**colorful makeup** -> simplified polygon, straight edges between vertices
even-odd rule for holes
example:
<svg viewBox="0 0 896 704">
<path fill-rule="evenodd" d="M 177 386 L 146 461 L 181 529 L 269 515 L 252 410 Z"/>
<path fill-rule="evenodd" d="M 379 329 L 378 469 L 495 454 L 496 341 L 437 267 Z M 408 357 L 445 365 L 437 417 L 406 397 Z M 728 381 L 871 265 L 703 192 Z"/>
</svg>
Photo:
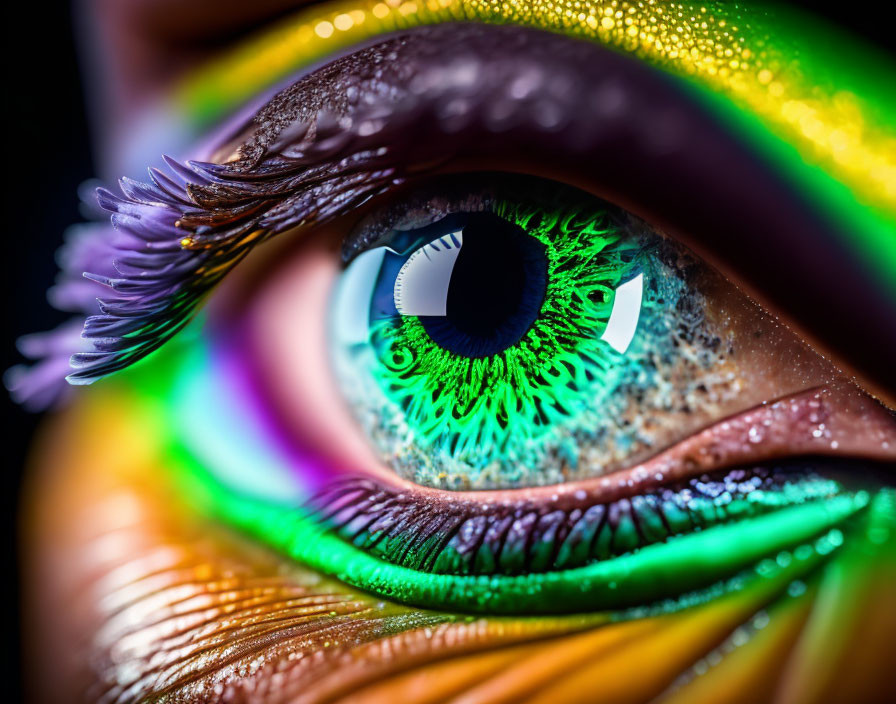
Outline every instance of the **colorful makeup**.
<svg viewBox="0 0 896 704">
<path fill-rule="evenodd" d="M 166 158 L 145 183 L 123 178 L 120 195 L 99 189 L 114 226 L 70 244 L 56 301 L 86 317 L 79 341 L 68 332 L 33 346 L 47 366 L 14 383 L 22 397 L 42 400 L 71 353 L 70 384 L 86 385 L 77 456 L 99 535 L 146 535 L 114 568 L 162 591 L 119 590 L 111 580 L 96 582 L 99 650 L 124 643 L 97 671 L 110 701 L 151 696 L 232 697 L 399 700 L 437 695 L 439 684 L 474 701 L 513 668 L 507 650 L 527 646 L 543 660 L 493 686 L 508 701 L 687 700 L 712 683 L 713 691 L 807 692 L 832 671 L 848 676 L 843 653 L 826 660 L 813 643 L 854 642 L 872 620 L 846 606 L 896 614 L 880 586 L 893 571 L 896 509 L 891 467 L 896 460 L 896 420 L 886 405 L 893 349 L 894 183 L 893 101 L 883 86 L 887 68 L 829 30 L 776 8 L 744 8 L 727 3 L 477 2 L 330 3 L 309 8 L 184 80 L 171 103 L 187 130 L 219 129 L 190 159 Z M 237 596 L 197 626 L 192 605 L 152 621 L 150 603 L 177 588 L 213 601 L 249 573 L 273 584 L 271 594 Z M 174 516 L 177 568 L 152 562 L 160 531 L 106 507 L 131 486 L 134 516 Z M 85 518 L 62 489 L 48 489 L 64 535 Z M 184 576 L 179 560 L 195 560 L 188 533 L 214 537 L 208 564 Z M 121 462 L 104 450 L 105 427 L 122 443 Z M 842 50 L 836 67 L 817 48 L 824 40 Z"/>
</svg>

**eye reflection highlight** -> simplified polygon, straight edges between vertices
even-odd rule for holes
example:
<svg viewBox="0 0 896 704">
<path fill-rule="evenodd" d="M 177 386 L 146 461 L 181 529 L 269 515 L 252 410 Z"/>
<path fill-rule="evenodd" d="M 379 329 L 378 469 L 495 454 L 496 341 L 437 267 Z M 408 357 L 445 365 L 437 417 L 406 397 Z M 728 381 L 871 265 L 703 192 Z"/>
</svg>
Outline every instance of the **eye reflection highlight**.
<svg viewBox="0 0 896 704">
<path fill-rule="evenodd" d="M 620 285 L 614 293 L 614 301 L 609 320 L 601 338 L 620 354 L 625 354 L 635 334 L 640 314 L 644 288 L 643 274 L 639 273 L 632 279 Z"/>
</svg>

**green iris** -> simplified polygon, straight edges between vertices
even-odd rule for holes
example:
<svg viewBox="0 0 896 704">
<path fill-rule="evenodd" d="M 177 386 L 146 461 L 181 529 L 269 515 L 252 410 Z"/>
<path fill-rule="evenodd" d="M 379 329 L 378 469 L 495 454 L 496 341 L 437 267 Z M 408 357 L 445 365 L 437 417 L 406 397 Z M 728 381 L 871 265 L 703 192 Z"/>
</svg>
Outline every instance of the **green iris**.
<svg viewBox="0 0 896 704">
<path fill-rule="evenodd" d="M 627 406 L 643 387 L 656 386 L 658 367 L 678 355 L 670 342 L 669 329 L 680 322 L 675 314 L 695 299 L 680 265 L 682 254 L 675 245 L 629 215 L 579 191 L 543 182 L 536 190 L 531 182 L 483 190 L 471 209 L 471 199 L 419 228 L 393 229 L 381 239 L 382 245 L 365 253 L 379 255 L 373 270 L 363 255 L 349 266 L 338 288 L 333 312 L 336 373 L 363 426 L 394 470 L 418 483 L 453 488 L 484 488 L 551 483 L 588 472 L 596 446 L 611 447 L 620 457 L 645 443 L 634 428 L 621 424 Z M 478 221 L 477 230 L 463 225 L 471 213 L 492 215 L 495 230 L 508 223 L 542 250 L 546 274 L 542 283 L 530 273 L 515 274 L 514 239 L 503 248 L 475 246 L 476 238 L 499 237 Z M 479 310 L 503 295 L 502 286 L 520 288 L 521 305 L 536 312 L 520 335 L 514 299 L 495 317 L 492 338 L 466 340 L 465 322 L 488 315 Z M 400 283 L 414 278 L 415 252 L 429 260 L 417 278 L 424 297 L 438 297 L 440 285 L 448 302 L 444 316 L 401 314 L 391 302 L 408 291 Z M 364 335 L 346 336 L 340 331 L 358 308 L 366 312 Z M 439 285 L 439 258 L 452 250 L 458 261 Z M 488 354 L 463 354 L 464 350 L 486 349 Z M 404 309 L 429 305 L 411 300 Z M 463 256 L 481 261 L 461 265 Z"/>
<path fill-rule="evenodd" d="M 491 450 L 508 451 L 516 438 L 535 439 L 582 407 L 583 390 L 599 391 L 616 365 L 617 353 L 599 339 L 610 315 L 614 291 L 626 276 L 631 277 L 636 267 L 636 245 L 621 238 L 619 230 L 608 223 L 604 213 L 552 211 L 542 215 L 524 204 L 500 201 L 494 205 L 497 215 L 524 228 L 527 234 L 546 245 L 548 281 L 540 313 L 523 338 L 493 356 L 470 358 L 436 345 L 417 316 L 406 316 L 379 324 L 373 332 L 372 343 L 382 366 L 377 378 L 388 397 L 404 409 L 415 435 L 431 444 L 435 450 L 471 459 L 484 459 Z"/>
</svg>

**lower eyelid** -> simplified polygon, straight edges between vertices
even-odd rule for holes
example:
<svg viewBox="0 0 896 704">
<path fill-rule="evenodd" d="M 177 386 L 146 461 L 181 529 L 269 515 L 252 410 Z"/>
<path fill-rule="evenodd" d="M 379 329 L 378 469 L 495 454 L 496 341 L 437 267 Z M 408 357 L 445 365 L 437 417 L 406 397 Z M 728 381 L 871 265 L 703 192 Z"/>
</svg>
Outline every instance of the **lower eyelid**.
<svg viewBox="0 0 896 704">
<path fill-rule="evenodd" d="M 556 572 L 507 575 L 431 574 L 389 563 L 335 536 L 306 512 L 238 497 L 199 473 L 194 478 L 204 486 L 206 508 L 216 516 L 231 523 L 309 567 L 392 600 L 431 608 L 488 613 L 549 613 L 623 608 L 656 603 L 660 611 L 679 608 L 696 598 L 699 602 L 714 595 L 713 586 L 745 570 L 750 571 L 762 557 L 785 549 L 806 546 L 810 560 L 804 560 L 786 582 L 809 569 L 843 543 L 843 530 L 862 530 L 856 526 L 868 520 L 886 519 L 891 508 L 888 497 L 848 491 L 774 510 L 772 514 L 737 520 L 702 532 L 695 530 L 667 543 L 654 543 L 634 552 Z M 681 604 L 675 600 L 686 594 Z M 751 539 L 743 540 L 744 531 Z"/>
</svg>

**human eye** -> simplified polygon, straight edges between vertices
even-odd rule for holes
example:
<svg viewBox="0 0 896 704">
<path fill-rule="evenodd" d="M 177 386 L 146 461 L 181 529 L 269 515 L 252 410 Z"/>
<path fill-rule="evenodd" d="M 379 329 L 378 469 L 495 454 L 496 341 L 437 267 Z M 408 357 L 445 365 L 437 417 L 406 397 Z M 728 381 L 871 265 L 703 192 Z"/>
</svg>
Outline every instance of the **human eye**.
<svg viewBox="0 0 896 704">
<path fill-rule="evenodd" d="M 735 65 L 771 50 L 740 40 L 761 16 L 719 15 L 722 9 L 610 4 L 591 14 L 525 4 L 513 27 L 438 22 L 369 41 L 292 82 L 197 160 L 99 194 L 120 232 L 114 265 L 89 277 L 91 287 L 108 289 L 84 330 L 92 347 L 76 351 L 70 381 L 95 384 L 78 401 L 89 442 L 48 502 L 77 537 L 65 539 L 97 593 L 87 617 L 93 684 L 120 701 L 155 696 L 328 700 L 344 698 L 570 701 L 735 700 L 746 691 L 821 702 L 845 692 L 870 701 L 885 689 L 885 656 L 868 650 L 891 635 L 894 504 L 891 469 L 894 456 L 887 255 L 868 257 L 889 218 L 884 130 L 869 116 L 861 131 L 834 134 L 861 101 L 839 93 L 840 111 L 821 88 L 803 98 L 781 66 L 769 60 L 741 79 L 794 91 L 787 106 L 742 91 L 732 107 L 716 101 Z M 781 109 L 769 123 L 799 126 L 796 158 L 741 114 Z M 458 8 L 376 4 L 372 17 L 423 17 Z M 323 38 L 363 25 L 358 10 L 310 25 Z M 700 31 L 711 26 L 716 74 L 702 75 Z M 860 170 L 824 150 L 840 143 L 869 168 Z M 592 37 L 591 43 L 541 31 L 566 16 L 566 34 Z M 845 237 L 843 209 L 856 214 Z M 859 651 L 865 668 L 849 672 Z M 483 9 L 464 5 L 467 20 Z"/>
<path fill-rule="evenodd" d="M 348 262 L 341 271 L 311 263 L 320 252 L 303 248 L 258 290 L 245 314 L 246 350 L 263 396 L 302 447 L 309 408 L 333 420 L 310 431 L 325 436 L 363 434 L 372 447 L 342 454 L 333 450 L 308 489 L 306 515 L 282 514 L 268 529 L 254 517 L 242 525 L 325 572 L 357 567 L 341 578 L 418 605 L 491 613 L 544 613 L 618 609 L 676 599 L 739 573 L 759 557 L 836 527 L 864 508 L 869 484 L 849 464 L 862 455 L 871 465 L 886 458 L 886 412 L 860 400 L 831 367 L 698 258 L 639 219 L 580 191 L 549 181 L 505 174 L 463 174 L 442 178 L 374 209 L 351 229 L 341 251 Z M 831 406 L 850 407 L 870 423 L 860 442 L 828 414 Z M 292 345 L 297 330 L 325 345 L 330 371 Z M 321 298 L 308 279 L 331 291 L 325 320 L 316 324 Z M 332 398 L 340 393 L 355 421 L 336 420 Z M 339 552 L 316 532 L 319 523 L 337 535 Z M 325 392 L 311 380 L 330 373 L 334 379 Z M 785 354 L 791 361 L 787 371 L 767 372 Z M 731 550 L 719 551 L 720 530 Z M 696 558 L 713 550 L 708 565 Z"/>
</svg>

